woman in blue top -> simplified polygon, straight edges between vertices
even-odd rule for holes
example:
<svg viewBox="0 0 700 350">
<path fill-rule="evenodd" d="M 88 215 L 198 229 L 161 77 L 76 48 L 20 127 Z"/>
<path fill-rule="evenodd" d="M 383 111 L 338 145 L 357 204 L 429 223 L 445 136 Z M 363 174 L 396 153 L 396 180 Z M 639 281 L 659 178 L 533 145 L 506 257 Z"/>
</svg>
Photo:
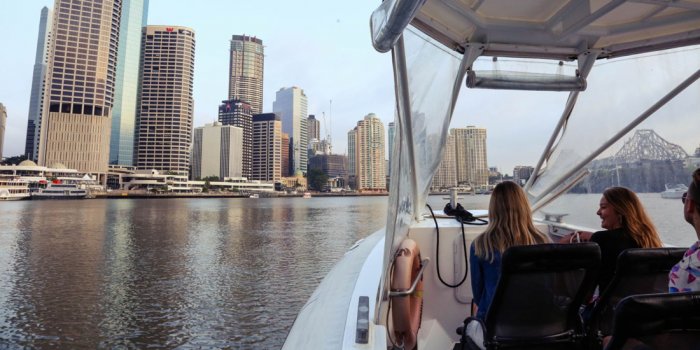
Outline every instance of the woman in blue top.
<svg viewBox="0 0 700 350">
<path fill-rule="evenodd" d="M 471 282 L 474 302 L 477 307 L 476 317 L 483 321 L 490 304 L 500 275 L 501 256 L 506 249 L 513 246 L 549 243 L 549 238 L 535 228 L 532 219 L 532 213 L 526 195 L 519 185 L 513 182 L 506 181 L 497 185 L 494 189 L 490 199 L 489 210 L 489 223 L 485 231 L 473 241 L 470 250 L 470 260 Z"/>
</svg>

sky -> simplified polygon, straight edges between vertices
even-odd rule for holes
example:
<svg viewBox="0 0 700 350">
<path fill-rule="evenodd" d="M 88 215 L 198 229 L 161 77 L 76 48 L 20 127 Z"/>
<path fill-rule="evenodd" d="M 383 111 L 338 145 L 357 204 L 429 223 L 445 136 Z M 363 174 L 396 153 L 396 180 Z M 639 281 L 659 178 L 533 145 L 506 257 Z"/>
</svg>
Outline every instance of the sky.
<svg viewBox="0 0 700 350">
<path fill-rule="evenodd" d="M 244 34 L 261 38 L 265 47 L 265 64 L 263 112 L 271 112 L 276 90 L 285 87 L 297 86 L 303 89 L 308 99 L 308 112 L 321 121 L 321 135 L 331 136 L 334 153 L 347 154 L 347 132 L 369 113 L 375 113 L 386 125 L 394 119 L 394 92 L 390 53 L 379 53 L 371 46 L 369 16 L 381 2 L 376 0 L 336 1 L 308 0 L 303 2 L 276 0 L 236 1 L 226 0 L 150 0 L 148 12 L 148 25 L 177 25 L 193 28 L 196 41 L 194 95 L 194 123 L 195 127 L 217 120 L 218 106 L 228 95 L 229 42 L 232 35 Z M 53 7 L 53 0 L 29 0 L 17 1 L 1 0 L 0 23 L 0 37 L 4 53 L 0 55 L 0 102 L 6 105 L 8 116 L 3 157 L 23 154 L 32 75 L 41 7 Z M 498 166 L 508 172 L 518 160 L 494 161 L 498 156 L 494 147 L 489 147 L 489 166 Z M 488 128 L 488 123 L 469 120 L 464 112 L 453 119 L 453 126 L 475 125 Z M 499 140 L 490 136 L 489 143 Z"/>
<path fill-rule="evenodd" d="M 334 153 L 346 154 L 348 133 L 366 114 L 375 113 L 386 125 L 393 120 L 395 101 L 390 53 L 378 53 L 371 45 L 369 17 L 381 0 L 334 1 L 320 0 L 295 1 L 277 0 L 237 1 L 227 0 L 149 0 L 148 24 L 188 26 L 194 30 L 196 43 L 194 94 L 194 127 L 217 120 L 218 106 L 227 97 L 230 36 L 244 34 L 262 39 L 265 47 L 264 90 L 263 112 L 271 112 L 276 90 L 285 87 L 298 86 L 304 90 L 308 100 L 308 112 L 321 121 L 321 134 L 331 136 Z M 8 118 L 3 157 L 23 154 L 29 100 L 40 11 L 43 6 L 53 7 L 53 0 L 26 0 L 20 1 L 0 0 L 0 45 L 3 49 L 0 59 L 0 102 L 7 106 Z M 548 112 L 546 119 L 523 124 L 518 112 L 524 109 L 539 109 L 548 102 L 540 97 L 529 98 L 516 103 L 509 103 L 507 93 L 502 100 L 481 100 L 476 93 L 477 99 L 458 103 L 451 127 L 463 127 L 470 125 L 487 128 L 488 165 L 510 174 L 515 165 L 535 165 L 548 138 L 560 112 Z"/>
<path fill-rule="evenodd" d="M 196 42 L 194 97 L 195 102 L 194 121 L 195 128 L 217 120 L 218 106 L 228 96 L 228 77 L 229 51 L 231 35 L 244 34 L 262 39 L 265 47 L 264 90 L 263 112 L 271 112 L 276 90 L 285 87 L 298 86 L 304 90 L 308 100 L 308 112 L 321 121 L 321 134 L 331 135 L 334 152 L 345 153 L 347 146 L 346 133 L 368 113 L 375 113 L 386 124 L 393 120 L 393 85 L 390 54 L 380 54 L 372 48 L 369 31 L 369 16 L 380 2 L 375 0 L 362 0 L 346 2 L 312 0 L 303 2 L 276 0 L 239 1 L 223 0 L 150 0 L 148 12 L 148 24 L 188 26 L 194 30 Z M 20 1 L 0 0 L 0 41 L 4 51 L 0 56 L 0 100 L 9 111 L 4 156 L 23 154 L 33 65 L 36 46 L 40 11 L 43 6 L 53 7 L 53 0 L 26 0 Z"/>
</svg>

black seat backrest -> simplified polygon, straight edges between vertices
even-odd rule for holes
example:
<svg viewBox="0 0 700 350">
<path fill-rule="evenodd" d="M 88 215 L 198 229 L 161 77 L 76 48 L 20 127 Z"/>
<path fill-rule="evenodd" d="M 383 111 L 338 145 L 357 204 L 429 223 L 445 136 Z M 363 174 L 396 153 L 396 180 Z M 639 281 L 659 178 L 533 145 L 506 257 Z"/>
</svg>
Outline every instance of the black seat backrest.
<svg viewBox="0 0 700 350">
<path fill-rule="evenodd" d="M 594 243 L 582 243 L 580 244 L 547 244 L 510 247 L 502 256 L 500 278 L 485 320 L 486 336 L 486 344 L 529 343 L 546 343 L 569 339 L 575 334 L 583 333 L 578 312 L 584 299 L 594 289 L 601 258 L 600 248 Z"/>
<path fill-rule="evenodd" d="M 627 348 L 650 349 L 664 349 L 681 350 L 698 349 L 700 345 L 700 292 L 687 292 L 685 293 L 647 294 L 630 296 L 623 299 L 616 308 L 612 337 L 605 349 L 610 350 Z"/>
<path fill-rule="evenodd" d="M 614 310 L 619 301 L 628 296 L 636 294 L 664 293 L 668 292 L 668 275 L 671 268 L 682 259 L 687 248 L 635 248 L 625 250 L 618 256 L 615 274 L 607 288 L 601 294 L 591 314 L 588 324 L 589 334 L 596 333 L 598 338 L 611 334 Z"/>
</svg>

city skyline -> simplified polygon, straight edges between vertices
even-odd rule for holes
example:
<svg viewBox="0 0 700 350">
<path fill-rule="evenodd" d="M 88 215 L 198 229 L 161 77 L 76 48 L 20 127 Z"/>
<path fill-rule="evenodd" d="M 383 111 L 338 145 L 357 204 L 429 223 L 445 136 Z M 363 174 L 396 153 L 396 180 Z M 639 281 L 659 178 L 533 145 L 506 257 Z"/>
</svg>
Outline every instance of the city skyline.
<svg viewBox="0 0 700 350">
<path fill-rule="evenodd" d="M 309 98 L 308 114 L 325 115 L 321 129 L 332 126 L 331 135 L 334 153 L 347 155 L 347 131 L 355 126 L 353 122 L 369 113 L 378 115 L 386 127 L 393 120 L 395 102 L 390 54 L 381 54 L 372 49 L 368 22 L 371 12 L 379 6 L 380 1 L 367 0 L 351 3 L 330 3 L 313 0 L 302 8 L 292 3 L 275 0 L 235 4 L 222 1 L 206 0 L 193 7 L 184 1 L 149 0 L 148 23 L 191 27 L 198 36 L 195 64 L 194 91 L 194 127 L 217 121 L 217 105 L 227 97 L 231 36 L 242 34 L 261 38 L 265 44 L 264 113 L 271 112 L 276 90 L 288 86 L 300 86 Z M 544 94 L 527 99 L 526 104 L 498 104 L 478 97 L 481 92 L 469 91 L 478 103 L 461 98 L 456 107 L 451 127 L 475 125 L 489 129 L 489 165 L 507 171 L 520 163 L 535 164 L 551 131 L 549 120 L 559 118 L 560 112 L 542 114 L 544 108 L 531 108 L 550 99 Z M 8 117 L 4 156 L 23 155 L 32 76 L 42 6 L 53 9 L 53 0 L 34 0 L 25 2 L 9 2 L 5 4 L 0 27 L 6 35 L 2 38 L 12 54 L 0 57 L 6 83 L 0 86 L 0 101 L 7 107 Z M 532 110 L 539 122 L 527 125 L 527 129 L 502 128 L 508 121 L 524 117 L 519 109 Z M 530 133 L 537 136 L 517 146 L 526 154 L 515 154 L 506 147 L 492 147 L 491 144 L 515 144 Z M 505 116 L 498 124 L 484 112 L 490 108 Z M 233 11 L 249 14 L 231 21 L 229 14 Z M 19 26 L 27 30 L 16 31 Z"/>
</svg>

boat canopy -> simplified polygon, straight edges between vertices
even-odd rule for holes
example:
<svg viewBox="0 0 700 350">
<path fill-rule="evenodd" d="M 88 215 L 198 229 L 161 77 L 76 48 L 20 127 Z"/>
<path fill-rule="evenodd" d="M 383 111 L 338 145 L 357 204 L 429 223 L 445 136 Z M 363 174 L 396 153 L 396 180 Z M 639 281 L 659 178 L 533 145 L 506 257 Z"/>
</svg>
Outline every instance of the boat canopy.
<svg viewBox="0 0 700 350">
<path fill-rule="evenodd" d="M 373 45 L 380 52 L 391 51 L 394 69 L 397 133 L 394 140 L 392 172 L 384 256 L 385 277 L 388 272 L 394 252 L 407 233 L 411 223 L 421 218 L 431 181 L 440 163 L 450 123 L 461 87 L 494 89 L 550 91 L 562 94 L 559 120 L 525 189 L 535 211 L 567 191 L 588 174 L 586 165 L 696 82 L 699 76 L 700 49 L 690 46 L 700 44 L 700 1 L 624 0 L 555 1 L 549 0 L 385 0 L 372 15 L 370 21 Z M 599 59 L 623 60 L 630 57 L 636 62 L 621 76 L 618 67 Z M 493 71 L 485 71 L 482 56 L 491 56 L 501 67 Z M 680 114 L 698 109 L 676 104 L 671 113 Z M 680 53 L 662 57 L 654 54 L 662 50 Z M 588 132 L 566 133 L 575 126 Z M 586 108 L 574 108 L 584 100 Z M 535 63 L 523 66 L 523 61 Z"/>
</svg>

